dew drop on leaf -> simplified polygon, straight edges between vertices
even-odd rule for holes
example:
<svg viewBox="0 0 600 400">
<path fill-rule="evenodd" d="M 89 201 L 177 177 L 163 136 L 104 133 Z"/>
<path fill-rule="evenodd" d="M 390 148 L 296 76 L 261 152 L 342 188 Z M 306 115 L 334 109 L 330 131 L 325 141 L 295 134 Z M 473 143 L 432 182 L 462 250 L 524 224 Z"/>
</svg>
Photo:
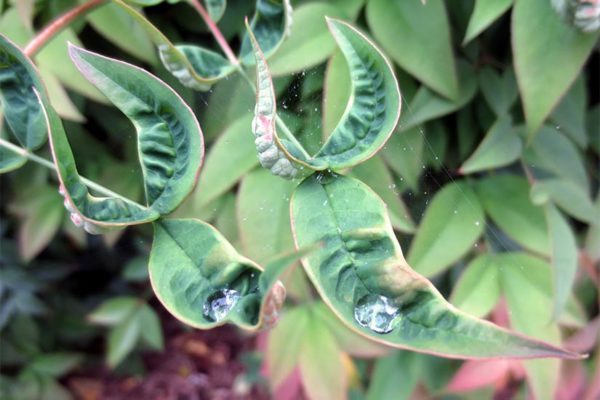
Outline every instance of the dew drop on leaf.
<svg viewBox="0 0 600 400">
<path fill-rule="evenodd" d="M 231 289 L 220 289 L 209 296 L 203 306 L 203 313 L 204 317 L 213 322 L 217 322 L 223 319 L 235 305 L 241 296 L 238 291 Z"/>
<path fill-rule="evenodd" d="M 385 334 L 392 331 L 394 322 L 397 318 L 399 314 L 399 308 L 393 305 L 390 299 L 384 296 L 374 294 L 370 294 L 361 298 L 357 303 L 354 310 L 354 316 L 356 321 L 362 326 L 368 328 L 377 333 Z"/>
</svg>

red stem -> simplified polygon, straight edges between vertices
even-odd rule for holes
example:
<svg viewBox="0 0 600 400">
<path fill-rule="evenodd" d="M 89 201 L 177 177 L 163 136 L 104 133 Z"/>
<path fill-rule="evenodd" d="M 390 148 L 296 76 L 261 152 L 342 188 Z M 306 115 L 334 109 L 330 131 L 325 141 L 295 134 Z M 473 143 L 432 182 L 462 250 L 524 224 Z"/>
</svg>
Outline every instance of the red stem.
<svg viewBox="0 0 600 400">
<path fill-rule="evenodd" d="M 231 63 L 236 66 L 239 65 L 239 61 L 235 55 L 218 27 L 215 23 L 210 17 L 208 13 L 204 7 L 199 0 L 189 0 L 189 2 L 196 10 L 200 15 L 206 24 L 213 35 L 215 39 Z"/>
<path fill-rule="evenodd" d="M 90 0 L 85 3 L 73 8 L 57 18 L 48 25 L 30 41 L 24 50 L 25 55 L 31 58 L 37 54 L 52 38 L 72 23 L 75 19 L 88 13 L 97 7 L 102 5 L 108 0 Z"/>
</svg>

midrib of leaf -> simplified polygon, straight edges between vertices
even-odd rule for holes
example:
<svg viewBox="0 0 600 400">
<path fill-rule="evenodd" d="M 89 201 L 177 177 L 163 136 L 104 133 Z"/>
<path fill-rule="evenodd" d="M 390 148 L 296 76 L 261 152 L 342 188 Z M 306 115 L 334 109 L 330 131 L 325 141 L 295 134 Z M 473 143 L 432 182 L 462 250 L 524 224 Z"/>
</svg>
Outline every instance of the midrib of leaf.
<svg viewBox="0 0 600 400">
<path fill-rule="evenodd" d="M 159 224 L 161 228 L 162 229 L 168 234 L 170 238 L 177 246 L 181 251 L 191 262 L 191 264 L 195 266 L 198 272 L 202 277 L 202 278 L 208 282 L 210 282 L 209 278 L 205 277 L 207 276 L 202 273 L 202 268 L 199 268 L 198 264 L 194 260 L 186 250 L 184 246 L 179 242 L 173 234 L 167 227 L 165 224 L 161 224 L 160 222 L 156 223 Z"/>
</svg>

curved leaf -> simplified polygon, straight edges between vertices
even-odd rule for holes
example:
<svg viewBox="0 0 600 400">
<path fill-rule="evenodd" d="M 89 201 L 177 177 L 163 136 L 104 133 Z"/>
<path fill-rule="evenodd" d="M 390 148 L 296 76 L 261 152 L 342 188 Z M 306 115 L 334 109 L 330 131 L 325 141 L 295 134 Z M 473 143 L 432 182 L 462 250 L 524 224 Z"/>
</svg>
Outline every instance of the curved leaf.
<svg viewBox="0 0 600 400">
<path fill-rule="evenodd" d="M 544 357 L 558 357 L 577 358 L 576 354 L 512 333 L 488 322 L 471 317 L 448 304 L 431 283 L 411 269 L 404 259 L 387 216 L 384 203 L 364 184 L 354 179 L 332 175 L 315 174 L 301 183 L 293 195 L 291 203 L 291 216 L 297 247 L 323 240 L 324 247 L 305 257 L 302 264 L 321 296 L 345 324 L 362 335 L 390 346 L 458 358 L 514 357 L 519 358 Z"/>
<path fill-rule="evenodd" d="M 45 99 L 47 99 L 46 91 L 36 68 L 30 59 L 26 57 L 18 47 L 4 36 L 0 34 L 0 100 L 6 122 L 20 143 L 25 147 L 31 150 L 38 148 L 46 141 L 47 130 L 42 111 L 39 105 L 34 89 Z"/>
<path fill-rule="evenodd" d="M 231 244 L 212 226 L 196 219 L 169 219 L 154 223 L 154 239 L 149 264 L 150 279 L 155 293 L 166 309 L 183 322 L 201 329 L 209 329 L 227 322 L 231 322 L 245 329 L 256 330 L 264 324 L 274 324 L 285 297 L 285 289 L 277 280 L 278 275 L 304 253 L 295 254 L 281 258 L 267 265 L 265 273 L 261 267 L 252 261 L 238 254 Z"/>
<path fill-rule="evenodd" d="M 69 49 L 70 56 L 77 67 L 86 78 L 103 92 L 109 100 L 131 120 L 136 128 L 138 139 L 138 150 L 143 174 L 147 202 L 152 209 L 162 214 L 167 214 L 173 211 L 193 189 L 198 177 L 204 154 L 202 132 L 193 112 L 184 102 L 177 93 L 157 78 L 145 71 L 132 65 L 96 54 L 71 45 Z"/>
<path fill-rule="evenodd" d="M 528 139 L 532 139 L 537 133 L 543 122 L 578 75 L 584 63 L 598 39 L 600 32 L 586 34 L 578 31 L 562 22 L 553 10 L 549 0 L 516 0 L 512 16 L 512 42 L 515 70 L 526 118 Z M 558 64 L 561 68 L 552 68 Z"/>
<path fill-rule="evenodd" d="M 342 118 L 326 142 L 314 157 L 309 157 L 301 147 L 286 140 L 279 139 L 275 127 L 276 101 L 272 81 L 268 67 L 255 40 L 255 55 L 257 59 L 257 103 L 253 127 L 261 164 L 277 175 L 288 178 L 294 178 L 302 166 L 314 170 L 341 169 L 355 165 L 371 157 L 380 149 L 391 134 L 399 118 L 401 105 L 399 88 L 391 67 L 385 58 L 367 38 L 348 24 L 339 20 L 327 19 L 328 25 L 350 67 L 352 86 L 350 101 Z"/>
<path fill-rule="evenodd" d="M 497 0 L 493 1 L 485 0 L 476 0 L 474 9 L 469 21 L 463 42 L 463 46 L 477 36 L 502 15 L 511 7 L 513 0 Z"/>
<path fill-rule="evenodd" d="M 185 86 L 197 90 L 207 91 L 217 81 L 233 72 L 235 68 L 229 61 L 217 53 L 212 51 L 198 46 L 188 45 L 176 46 L 157 28 L 140 13 L 125 3 L 121 0 L 113 0 L 115 3 L 130 15 L 144 28 L 155 46 L 157 46 L 160 58 L 166 69 L 171 73 Z"/>
<path fill-rule="evenodd" d="M 269 58 L 281 45 L 286 36 L 290 33 L 292 21 L 292 8 L 290 0 L 257 0 L 255 12 L 250 22 L 250 28 L 260 46 L 265 58 Z M 242 41 L 239 57 L 242 64 L 249 65 L 254 65 L 255 63 L 250 35 L 246 34 Z"/>
<path fill-rule="evenodd" d="M 60 192 L 65 198 L 65 206 L 71 214 L 71 219 L 75 225 L 82 226 L 90 233 L 101 233 L 98 228 L 123 227 L 129 225 L 146 223 L 159 218 L 160 214 L 153 210 L 122 198 L 112 197 L 98 197 L 92 196 L 80 177 L 75 164 L 75 160 L 67 139 L 61 120 L 51 107 L 47 107 L 40 98 L 40 106 L 44 114 L 48 129 L 48 135 L 53 158 L 60 184 Z"/>
<path fill-rule="evenodd" d="M 0 174 L 6 173 L 17 169 L 24 165 L 27 161 L 27 158 L 16 152 L 12 150 L 2 146 L 0 149 Z"/>
<path fill-rule="evenodd" d="M 349 66 L 352 87 L 350 99 L 344 114 L 336 127 L 315 157 L 324 160 L 330 168 L 341 169 L 355 165 L 373 156 L 385 143 L 393 131 L 399 119 L 401 110 L 400 91 L 391 66 L 384 56 L 368 38 L 348 24 L 338 20 L 327 19 L 328 25 Z"/>
</svg>

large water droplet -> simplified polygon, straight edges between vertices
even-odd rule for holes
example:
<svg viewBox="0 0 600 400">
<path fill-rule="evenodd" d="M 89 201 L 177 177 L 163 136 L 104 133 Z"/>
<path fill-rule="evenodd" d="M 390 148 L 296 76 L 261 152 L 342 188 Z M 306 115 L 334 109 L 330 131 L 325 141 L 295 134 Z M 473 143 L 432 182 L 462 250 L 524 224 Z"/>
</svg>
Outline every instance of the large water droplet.
<svg viewBox="0 0 600 400">
<path fill-rule="evenodd" d="M 203 306 L 203 315 L 209 320 L 213 322 L 217 322 L 223 319 L 235 305 L 240 298 L 240 294 L 236 290 L 230 289 L 220 289 L 209 296 Z"/>
<path fill-rule="evenodd" d="M 393 305 L 390 299 L 384 296 L 373 294 L 369 294 L 369 295 L 362 297 L 357 303 L 354 310 L 354 316 L 356 321 L 362 326 L 368 328 L 377 333 L 385 334 L 393 330 L 393 324 L 399 314 L 399 308 Z"/>
</svg>

